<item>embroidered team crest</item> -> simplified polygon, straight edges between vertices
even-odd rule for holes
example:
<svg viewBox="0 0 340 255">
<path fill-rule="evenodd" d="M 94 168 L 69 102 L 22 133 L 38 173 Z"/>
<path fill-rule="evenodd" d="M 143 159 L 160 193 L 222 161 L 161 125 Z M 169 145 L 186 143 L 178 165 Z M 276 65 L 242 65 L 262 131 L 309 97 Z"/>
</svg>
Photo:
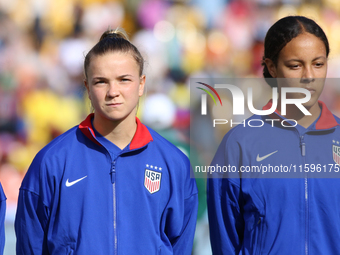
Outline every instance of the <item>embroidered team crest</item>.
<svg viewBox="0 0 340 255">
<path fill-rule="evenodd" d="M 154 171 L 147 169 L 145 169 L 145 174 L 144 185 L 147 190 L 152 194 L 160 190 L 160 186 L 162 173 Z"/>
<path fill-rule="evenodd" d="M 333 144 L 333 159 L 335 162 L 336 163 L 339 165 L 340 165 L 340 146 Z M 338 142 L 337 142 L 338 144 L 340 143 Z"/>
</svg>

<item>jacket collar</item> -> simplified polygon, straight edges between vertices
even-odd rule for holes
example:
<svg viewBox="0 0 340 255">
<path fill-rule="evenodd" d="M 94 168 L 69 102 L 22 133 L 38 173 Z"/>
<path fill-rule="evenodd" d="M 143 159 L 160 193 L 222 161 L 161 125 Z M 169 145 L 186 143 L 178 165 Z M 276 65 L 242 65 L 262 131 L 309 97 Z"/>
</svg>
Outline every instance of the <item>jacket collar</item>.
<svg viewBox="0 0 340 255">
<path fill-rule="evenodd" d="M 130 141 L 130 145 L 129 149 L 132 150 L 140 148 L 146 145 L 150 142 L 154 140 L 153 139 L 149 131 L 145 125 L 141 123 L 139 119 L 136 116 L 137 129 L 135 134 L 131 142 Z M 93 129 L 91 121 L 94 116 L 94 114 L 92 113 L 88 115 L 86 119 L 79 124 L 79 128 L 85 136 L 95 143 L 100 146 L 102 146 L 97 140 Z"/>
<path fill-rule="evenodd" d="M 320 107 L 321 107 L 321 113 L 320 117 L 316 123 L 315 127 L 317 131 L 318 130 L 321 130 L 330 129 L 335 127 L 340 124 L 336 121 L 336 120 L 331 112 L 327 107 L 326 104 L 319 100 L 318 102 Z M 270 99 L 268 103 L 263 107 L 263 110 L 267 110 L 271 108 L 272 104 L 272 99 Z M 283 119 L 285 118 L 281 116 L 277 109 L 275 110 L 275 114 L 279 116 L 282 120 Z M 273 114 L 270 115 L 270 117 L 274 117 L 272 116 L 278 117 Z"/>
</svg>

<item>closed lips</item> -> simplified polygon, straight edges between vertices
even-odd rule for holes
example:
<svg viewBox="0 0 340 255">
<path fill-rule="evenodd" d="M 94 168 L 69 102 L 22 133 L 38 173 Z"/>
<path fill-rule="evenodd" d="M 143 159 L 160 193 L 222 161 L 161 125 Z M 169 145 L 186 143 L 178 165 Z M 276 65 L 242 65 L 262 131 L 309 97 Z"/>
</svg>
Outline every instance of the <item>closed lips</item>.
<svg viewBox="0 0 340 255">
<path fill-rule="evenodd" d="M 310 91 L 310 93 L 314 93 L 315 91 L 315 89 L 307 88 L 308 91 Z"/>
<path fill-rule="evenodd" d="M 113 106 L 117 106 L 123 104 L 121 103 L 111 103 L 106 105 Z"/>
</svg>

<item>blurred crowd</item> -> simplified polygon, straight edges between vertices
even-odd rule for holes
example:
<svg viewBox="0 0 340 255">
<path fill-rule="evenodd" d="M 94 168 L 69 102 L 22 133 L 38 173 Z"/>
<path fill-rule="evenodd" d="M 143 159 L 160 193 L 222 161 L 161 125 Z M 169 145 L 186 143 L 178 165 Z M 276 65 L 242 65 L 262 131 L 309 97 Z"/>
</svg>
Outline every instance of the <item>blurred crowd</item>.
<svg viewBox="0 0 340 255">
<path fill-rule="evenodd" d="M 83 85 L 83 61 L 85 55 L 106 29 L 120 27 L 124 28 L 146 59 L 146 94 L 141 101 L 138 115 L 148 125 L 154 128 L 189 155 L 190 127 L 190 78 L 229 77 L 262 77 L 261 61 L 263 53 L 263 41 L 267 30 L 277 19 L 290 14 L 306 15 L 318 22 L 325 31 L 329 39 L 331 49 L 328 76 L 334 78 L 340 78 L 340 3 L 336 0 L 189 0 L 129 0 L 125 1 L 99 0 L 0 0 L 0 179 L 7 197 L 7 208 L 6 222 L 10 227 L 5 254 L 14 254 L 10 244 L 19 186 L 22 179 L 36 153 L 52 139 L 79 123 L 92 110 Z M 210 254 L 205 206 L 205 180 L 198 179 L 201 203 L 199 210 L 198 229 L 196 237 L 194 254 Z M 334 86 L 325 89 L 327 104 L 335 113 L 340 112 L 340 88 Z M 207 143 L 215 144 L 217 138 L 213 137 Z"/>
</svg>

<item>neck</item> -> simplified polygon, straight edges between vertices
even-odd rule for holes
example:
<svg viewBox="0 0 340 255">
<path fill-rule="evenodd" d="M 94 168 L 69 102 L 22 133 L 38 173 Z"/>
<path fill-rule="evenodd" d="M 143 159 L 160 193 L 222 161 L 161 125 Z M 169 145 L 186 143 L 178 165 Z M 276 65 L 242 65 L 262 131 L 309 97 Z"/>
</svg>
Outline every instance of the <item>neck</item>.
<svg viewBox="0 0 340 255">
<path fill-rule="evenodd" d="M 284 116 L 288 119 L 293 119 L 297 121 L 297 123 L 305 128 L 307 128 L 317 119 L 321 112 L 321 109 L 318 103 L 317 103 L 312 106 L 308 108 L 307 106 L 306 109 L 312 114 L 310 115 L 304 115 L 299 108 L 295 107 L 297 106 L 292 104 L 286 105 L 286 113 L 288 113 Z M 281 103 L 279 99 L 278 103 L 278 107 L 277 109 L 281 115 Z"/>
<path fill-rule="evenodd" d="M 130 116 L 122 120 L 116 121 L 109 120 L 101 117 L 95 114 L 93 122 L 94 128 L 103 136 L 114 144 L 121 149 L 124 149 L 131 141 L 135 133 L 137 128 L 137 124 L 134 116 Z"/>
</svg>

